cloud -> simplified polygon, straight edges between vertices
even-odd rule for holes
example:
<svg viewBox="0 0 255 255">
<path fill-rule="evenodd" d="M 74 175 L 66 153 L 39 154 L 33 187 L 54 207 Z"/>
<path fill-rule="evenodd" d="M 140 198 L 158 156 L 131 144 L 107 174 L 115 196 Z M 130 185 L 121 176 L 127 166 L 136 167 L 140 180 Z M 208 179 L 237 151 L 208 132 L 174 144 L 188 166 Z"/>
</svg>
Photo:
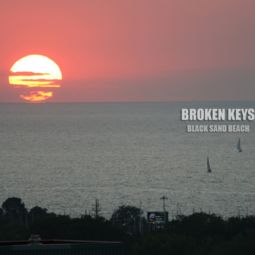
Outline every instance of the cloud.
<svg viewBox="0 0 255 255">
<path fill-rule="evenodd" d="M 10 75 L 17 76 L 27 76 L 42 75 L 50 75 L 50 73 L 35 72 L 25 72 L 27 71 L 19 72 L 12 72 L 11 70 Z"/>
</svg>

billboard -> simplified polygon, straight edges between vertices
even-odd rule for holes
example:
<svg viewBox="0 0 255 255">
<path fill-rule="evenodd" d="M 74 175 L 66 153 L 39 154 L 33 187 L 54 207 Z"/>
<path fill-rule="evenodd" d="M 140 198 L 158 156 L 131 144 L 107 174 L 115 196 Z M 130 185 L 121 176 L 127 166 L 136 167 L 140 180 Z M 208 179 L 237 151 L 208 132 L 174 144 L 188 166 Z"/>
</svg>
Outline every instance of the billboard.
<svg viewBox="0 0 255 255">
<path fill-rule="evenodd" d="M 147 215 L 147 219 L 148 223 L 155 224 L 164 224 L 168 222 L 168 212 L 148 212 Z"/>
</svg>

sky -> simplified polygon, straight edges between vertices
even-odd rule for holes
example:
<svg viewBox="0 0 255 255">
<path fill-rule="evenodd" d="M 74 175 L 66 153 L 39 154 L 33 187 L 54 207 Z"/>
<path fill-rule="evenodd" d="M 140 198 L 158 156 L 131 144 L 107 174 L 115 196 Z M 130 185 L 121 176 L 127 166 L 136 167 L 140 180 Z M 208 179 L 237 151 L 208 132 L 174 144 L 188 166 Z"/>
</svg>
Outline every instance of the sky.
<svg viewBox="0 0 255 255">
<path fill-rule="evenodd" d="M 255 100 L 255 17 L 254 13 L 255 5 L 255 0 L 70 0 L 0 0 L 0 102 L 20 102 L 19 91 L 8 84 L 8 77 L 11 66 L 19 59 L 30 54 L 42 54 L 54 60 L 59 66 L 63 75 L 62 87 L 53 95 L 52 102 L 128 101 L 178 101 L 213 100 Z"/>
</svg>

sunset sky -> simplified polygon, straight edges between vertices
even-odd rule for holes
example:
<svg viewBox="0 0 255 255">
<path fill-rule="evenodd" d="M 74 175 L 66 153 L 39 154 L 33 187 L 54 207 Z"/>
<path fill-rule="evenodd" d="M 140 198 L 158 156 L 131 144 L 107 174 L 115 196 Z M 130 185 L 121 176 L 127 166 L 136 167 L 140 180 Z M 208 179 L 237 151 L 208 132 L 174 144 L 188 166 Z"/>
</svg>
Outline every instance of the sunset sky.
<svg viewBox="0 0 255 255">
<path fill-rule="evenodd" d="M 53 102 L 82 101 L 86 102 L 95 101 L 141 101 L 196 100 L 255 100 L 255 0 L 35 0 L 0 0 L 0 102 L 23 102 L 17 95 L 19 92 L 8 84 L 8 77 L 11 66 L 19 59 L 30 54 L 42 54 L 54 60 L 59 66 L 62 72 L 63 80 L 60 88 L 51 100 Z"/>
</svg>

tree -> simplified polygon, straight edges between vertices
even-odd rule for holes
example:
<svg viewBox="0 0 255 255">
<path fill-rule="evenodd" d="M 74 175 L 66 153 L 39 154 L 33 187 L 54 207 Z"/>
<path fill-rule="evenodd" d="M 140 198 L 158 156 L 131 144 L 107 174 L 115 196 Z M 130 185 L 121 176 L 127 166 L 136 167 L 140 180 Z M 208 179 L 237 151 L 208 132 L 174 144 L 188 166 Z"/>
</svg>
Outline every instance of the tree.
<svg viewBox="0 0 255 255">
<path fill-rule="evenodd" d="M 3 211 L 5 215 L 19 215 L 26 214 L 27 212 L 27 211 L 24 204 L 20 198 L 12 197 L 3 202 L 2 207 Z"/>
<path fill-rule="evenodd" d="M 24 204 L 20 198 L 14 197 L 9 198 L 3 202 L 2 207 L 4 215 L 4 216 L 13 221 L 22 224 L 26 224 L 27 222 L 27 209 L 26 209 Z"/>
<path fill-rule="evenodd" d="M 127 206 L 123 205 L 114 211 L 111 217 L 111 222 L 115 225 L 117 225 L 126 228 L 130 233 L 139 232 L 140 232 L 140 225 L 142 218 L 143 211 L 139 208 L 132 206 Z"/>
<path fill-rule="evenodd" d="M 29 218 L 32 223 L 34 220 L 46 217 L 48 215 L 47 213 L 47 209 L 39 207 L 40 206 L 36 206 L 32 208 L 29 212 Z"/>
</svg>

